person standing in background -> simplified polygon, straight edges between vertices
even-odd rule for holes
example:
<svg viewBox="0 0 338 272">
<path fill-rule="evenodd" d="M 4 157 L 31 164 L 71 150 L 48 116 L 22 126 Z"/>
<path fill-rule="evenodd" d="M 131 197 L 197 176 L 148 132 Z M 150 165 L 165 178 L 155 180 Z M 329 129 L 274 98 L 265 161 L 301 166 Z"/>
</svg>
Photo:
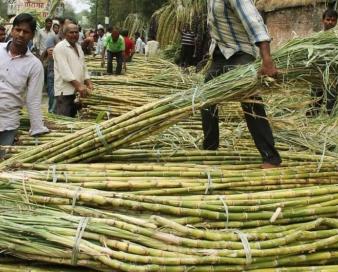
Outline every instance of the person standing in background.
<svg viewBox="0 0 338 272">
<path fill-rule="evenodd" d="M 55 96 L 57 101 L 56 104 L 56 114 L 72 117 L 76 117 L 77 109 L 75 102 L 76 96 L 77 93 L 81 97 L 85 97 L 92 91 L 93 87 L 85 62 L 84 54 L 78 42 L 79 34 L 79 29 L 77 25 L 73 23 L 64 26 L 65 39 L 56 45 L 53 51 L 55 80 Z"/>
<path fill-rule="evenodd" d="M 54 23 L 52 28 L 54 33 L 56 34 L 54 35 L 58 35 L 60 29 L 60 25 L 58 23 Z"/>
<path fill-rule="evenodd" d="M 150 36 L 150 37 L 145 47 L 145 56 L 147 59 L 150 58 L 158 56 L 159 52 L 159 47 L 160 45 L 158 41 L 157 42 L 154 36 Z"/>
<path fill-rule="evenodd" d="M 329 115 L 333 113 L 335 106 L 337 102 L 338 92 L 337 83 L 333 86 L 329 86 L 332 87 L 328 90 L 325 90 L 325 87 L 322 85 L 312 86 L 311 90 L 311 94 L 313 101 L 309 108 L 306 112 L 306 116 L 311 117 L 318 116 L 321 111 L 322 106 L 325 105 L 326 110 Z M 322 21 L 323 31 L 327 31 L 334 28 L 337 24 L 338 12 L 332 9 L 328 9 L 324 11 L 322 17 Z"/>
<path fill-rule="evenodd" d="M 64 37 L 63 32 L 64 27 L 73 22 L 72 19 L 68 18 L 59 18 L 59 31 L 53 37 L 49 37 L 46 42 L 46 49 L 44 57 L 45 58 L 47 59 L 47 70 L 46 68 L 47 73 L 46 77 L 47 85 L 47 91 L 49 100 L 48 103 L 48 112 L 52 113 L 56 113 L 56 100 L 54 94 L 54 65 L 53 52 L 54 48 L 63 38 Z M 54 25 L 58 25 L 57 23 Z"/>
<path fill-rule="evenodd" d="M 36 36 L 36 38 L 34 42 L 34 45 L 36 49 L 37 54 L 41 57 L 45 51 L 46 49 L 46 44 L 47 40 L 50 36 L 54 36 L 56 34 L 51 30 L 52 26 L 52 19 L 50 18 L 46 18 L 45 21 L 45 26 L 44 28 L 39 30 Z"/>
<path fill-rule="evenodd" d="M 140 33 L 138 32 L 136 32 L 135 35 L 136 40 L 135 45 L 135 53 L 144 54 L 144 50 L 145 44 L 141 37 Z"/>
<path fill-rule="evenodd" d="M 124 39 L 125 45 L 124 58 L 124 62 L 131 62 L 133 54 L 135 53 L 135 45 L 133 40 L 129 38 L 129 34 L 128 30 L 123 30 L 121 33 L 121 34 Z"/>
<path fill-rule="evenodd" d="M 192 31 L 189 25 L 190 24 L 185 24 L 181 32 L 181 58 L 180 56 L 181 62 L 181 67 L 186 68 L 191 65 L 193 64 L 193 59 L 196 55 L 197 43 L 197 38 L 196 34 Z"/>
<path fill-rule="evenodd" d="M 115 30 L 114 30 L 110 36 L 109 35 L 105 41 L 104 48 L 104 49 L 101 56 L 102 57 L 101 64 L 103 67 L 104 65 L 105 52 L 107 49 L 107 73 L 111 75 L 112 73 L 113 75 L 113 59 L 115 56 L 117 64 L 116 71 L 115 75 L 120 75 L 122 70 L 123 62 L 123 54 L 125 50 L 125 45 L 123 37 L 120 35 L 119 31 Z"/>
<path fill-rule="evenodd" d="M 94 58 L 97 55 L 102 55 L 102 51 L 104 50 L 104 30 L 103 26 L 100 26 L 100 28 L 98 28 L 97 33 L 98 33 L 98 37 L 96 45 L 95 53 L 94 54 Z"/>
</svg>

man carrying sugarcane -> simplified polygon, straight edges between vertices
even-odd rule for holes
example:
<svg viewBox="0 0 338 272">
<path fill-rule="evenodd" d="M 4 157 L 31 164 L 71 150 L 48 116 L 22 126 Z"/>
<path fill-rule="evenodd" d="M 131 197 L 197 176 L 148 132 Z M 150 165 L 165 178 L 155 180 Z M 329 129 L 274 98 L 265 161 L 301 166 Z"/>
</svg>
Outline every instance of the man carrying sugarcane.
<svg viewBox="0 0 338 272">
<path fill-rule="evenodd" d="M 321 108 L 325 101 L 327 113 L 331 115 L 335 106 L 338 94 L 337 86 L 335 84 L 334 88 L 328 89 L 325 93 L 323 86 L 313 86 L 311 90 L 311 95 L 314 101 L 309 109 L 307 110 L 306 115 L 309 117 L 313 117 L 317 116 L 320 112 Z M 333 28 L 337 25 L 337 21 L 338 15 L 337 11 L 332 9 L 328 9 L 323 12 L 322 19 L 323 31 L 327 31 Z"/>
<path fill-rule="evenodd" d="M 28 48 L 29 42 L 33 39 L 36 28 L 36 21 L 30 14 L 22 13 L 14 18 L 11 34 L 12 40 L 7 43 L 0 43 L 0 137 L 0 145 L 13 145 L 17 130 L 20 124 L 20 111 L 24 103 L 26 103 L 30 119 L 30 135 L 35 136 L 46 133 L 50 130 L 43 124 L 41 109 L 41 103 L 44 74 L 43 67 L 41 63 L 32 53 Z M 4 157 L 4 152 L 0 150 L 0 158 Z"/>
<path fill-rule="evenodd" d="M 206 82 L 240 65 L 244 65 L 252 62 L 260 55 L 262 62 L 260 74 L 272 77 L 276 76 L 278 72 L 274 64 L 270 54 L 270 43 L 271 39 L 261 16 L 251 0 L 208 0 L 208 23 L 212 40 L 210 48 L 210 54 L 212 57 L 212 64 L 206 76 L 205 81 Z M 279 154 L 275 147 L 272 131 L 268 121 L 262 101 L 258 95 L 249 99 L 258 101 L 257 103 L 247 102 L 241 104 L 243 109 L 248 128 L 259 151 L 263 160 L 262 168 L 270 168 L 277 167 L 281 164 L 281 159 Z M 216 150 L 219 146 L 219 125 L 217 104 L 201 110 L 204 136 L 203 148 L 209 150 Z"/>
</svg>

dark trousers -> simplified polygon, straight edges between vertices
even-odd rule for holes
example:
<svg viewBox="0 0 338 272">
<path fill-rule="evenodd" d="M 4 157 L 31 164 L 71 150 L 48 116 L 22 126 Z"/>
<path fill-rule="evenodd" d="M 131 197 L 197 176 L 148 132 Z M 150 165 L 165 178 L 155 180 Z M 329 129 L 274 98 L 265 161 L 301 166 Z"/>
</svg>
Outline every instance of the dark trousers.
<svg viewBox="0 0 338 272">
<path fill-rule="evenodd" d="M 326 109 L 328 114 L 331 115 L 332 112 L 335 106 L 338 95 L 338 89 L 337 87 L 330 90 L 326 92 L 326 99 L 324 99 L 324 92 L 325 92 L 322 87 L 313 87 L 311 90 L 311 95 L 314 100 L 315 100 L 311 106 L 311 108 L 306 112 L 307 116 L 317 116 L 319 113 L 323 104 L 324 104 L 324 100 L 326 100 Z"/>
<path fill-rule="evenodd" d="M 257 96 L 251 98 L 251 100 L 255 100 L 259 103 L 242 103 L 241 105 L 244 112 L 246 122 L 255 144 L 261 155 L 264 163 L 265 162 L 277 165 L 281 163 L 281 159 L 279 154 L 274 145 L 274 140 L 271 128 L 267 118 L 261 97 Z M 202 124 L 204 136 L 203 148 L 207 150 L 216 150 L 219 146 L 219 121 L 217 105 L 213 105 L 201 110 L 202 118 Z M 213 56 L 213 61 L 205 79 L 206 82 L 226 72 L 239 65 L 247 64 L 254 61 L 254 57 L 248 54 L 241 52 L 237 53 L 227 60 L 217 47 Z"/>
<path fill-rule="evenodd" d="M 123 52 L 115 52 L 107 51 L 107 72 L 108 74 L 112 74 L 113 72 L 113 59 L 115 56 L 117 64 L 116 70 L 116 74 L 119 75 L 121 74 L 123 62 Z"/>
<path fill-rule="evenodd" d="M 77 112 L 77 108 L 75 103 L 74 101 L 76 97 L 75 95 L 62 95 L 56 97 L 56 114 L 71 117 L 75 117 Z"/>
<path fill-rule="evenodd" d="M 0 146 L 8 146 L 13 145 L 17 131 L 15 130 L 6 130 L 4 131 L 0 131 Z M 0 149 L 0 159 L 4 158 L 5 154 L 5 151 Z"/>
<path fill-rule="evenodd" d="M 47 71 L 47 91 L 49 100 L 48 103 L 48 112 L 51 113 L 55 113 L 56 103 L 56 101 L 54 95 L 54 71 Z"/>
<path fill-rule="evenodd" d="M 182 45 L 181 50 L 181 57 L 180 55 L 181 61 L 181 66 L 183 67 L 187 67 L 193 64 L 193 57 L 195 49 L 195 46 L 193 45 Z"/>
</svg>

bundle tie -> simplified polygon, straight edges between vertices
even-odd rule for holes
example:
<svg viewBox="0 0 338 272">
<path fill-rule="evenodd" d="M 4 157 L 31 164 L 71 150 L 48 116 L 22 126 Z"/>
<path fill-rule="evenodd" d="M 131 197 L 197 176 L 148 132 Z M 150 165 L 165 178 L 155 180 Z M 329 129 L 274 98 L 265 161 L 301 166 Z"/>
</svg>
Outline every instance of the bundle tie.
<svg viewBox="0 0 338 272">
<path fill-rule="evenodd" d="M 34 137 L 35 141 L 34 139 L 35 145 L 36 146 L 40 145 L 39 144 L 39 142 L 38 137 Z"/>
<path fill-rule="evenodd" d="M 68 183 L 68 176 L 67 172 L 65 172 L 63 173 L 65 178 L 65 182 Z"/>
<path fill-rule="evenodd" d="M 96 124 L 95 126 L 95 130 L 97 135 L 99 139 L 103 145 L 104 146 L 108 149 L 108 145 L 102 133 L 100 125 Z"/>
<path fill-rule="evenodd" d="M 70 128 L 72 134 L 73 132 L 73 124 L 70 124 Z"/>
<path fill-rule="evenodd" d="M 219 198 L 222 203 L 223 204 L 226 216 L 226 224 L 225 228 L 228 228 L 229 220 L 229 212 L 228 205 L 227 205 L 223 196 L 219 196 Z"/>
<path fill-rule="evenodd" d="M 243 246 L 244 251 L 246 256 L 246 264 L 249 265 L 252 263 L 252 257 L 250 245 L 246 234 L 240 231 L 235 229 L 233 232 L 238 235 L 240 239 Z"/>
<path fill-rule="evenodd" d="M 52 170 L 52 182 L 55 183 L 57 182 L 57 178 L 58 178 L 56 174 L 56 165 L 52 165 L 48 168 L 47 177 L 47 181 L 48 181 L 50 173 L 50 170 Z"/>
<path fill-rule="evenodd" d="M 108 111 L 107 110 L 106 114 L 108 121 L 110 118 L 110 112 Z"/>
<path fill-rule="evenodd" d="M 24 191 L 26 202 L 27 203 L 29 204 L 29 202 L 30 204 L 29 199 L 26 186 L 26 178 L 27 180 L 25 173 L 23 173 L 22 178 L 23 191 Z"/>
<path fill-rule="evenodd" d="M 73 246 L 71 263 L 72 265 L 76 265 L 77 264 L 80 244 L 83 234 L 88 223 L 90 218 L 88 217 L 82 217 L 79 222 L 76 233 L 74 246 Z"/>
<path fill-rule="evenodd" d="M 211 177 L 210 171 L 207 171 L 206 174 L 207 174 L 208 182 L 206 187 L 205 194 L 206 195 L 212 192 L 213 188 L 212 190 L 213 185 Z"/>
<path fill-rule="evenodd" d="M 194 116 L 195 114 L 195 97 L 198 90 L 197 86 L 196 88 L 195 86 L 192 98 L 192 112 Z"/>
<path fill-rule="evenodd" d="M 75 207 L 77 199 L 78 199 L 81 189 L 81 187 L 78 187 L 75 192 L 73 196 L 72 203 L 72 213 L 73 215 L 73 211 Z"/>
</svg>

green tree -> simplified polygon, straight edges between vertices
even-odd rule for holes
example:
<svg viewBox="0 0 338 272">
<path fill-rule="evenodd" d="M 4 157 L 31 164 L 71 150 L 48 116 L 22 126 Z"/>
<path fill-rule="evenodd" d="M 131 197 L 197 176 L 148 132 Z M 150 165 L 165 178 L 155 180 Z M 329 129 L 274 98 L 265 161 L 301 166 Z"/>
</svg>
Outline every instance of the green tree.
<svg viewBox="0 0 338 272">
<path fill-rule="evenodd" d="M 0 17 L 4 19 L 8 18 L 7 17 L 7 1 L 5 0 L 0 0 Z"/>
<path fill-rule="evenodd" d="M 75 12 L 72 6 L 66 2 L 64 8 L 64 17 L 69 17 L 75 19 L 77 21 L 79 21 L 80 18 L 78 16 Z"/>
<path fill-rule="evenodd" d="M 108 9 L 109 13 L 110 25 L 117 26 L 121 26 L 126 17 L 131 13 L 139 13 L 145 17 L 146 19 L 150 19 L 152 13 L 168 1 L 166 0 L 111 0 L 93 0 L 94 1 L 87 0 L 87 2 L 91 7 L 89 18 L 91 24 L 95 27 L 96 20 L 98 24 L 99 23 L 104 24 L 104 19 L 107 13 L 106 6 L 108 2 L 109 7 Z"/>
</svg>

